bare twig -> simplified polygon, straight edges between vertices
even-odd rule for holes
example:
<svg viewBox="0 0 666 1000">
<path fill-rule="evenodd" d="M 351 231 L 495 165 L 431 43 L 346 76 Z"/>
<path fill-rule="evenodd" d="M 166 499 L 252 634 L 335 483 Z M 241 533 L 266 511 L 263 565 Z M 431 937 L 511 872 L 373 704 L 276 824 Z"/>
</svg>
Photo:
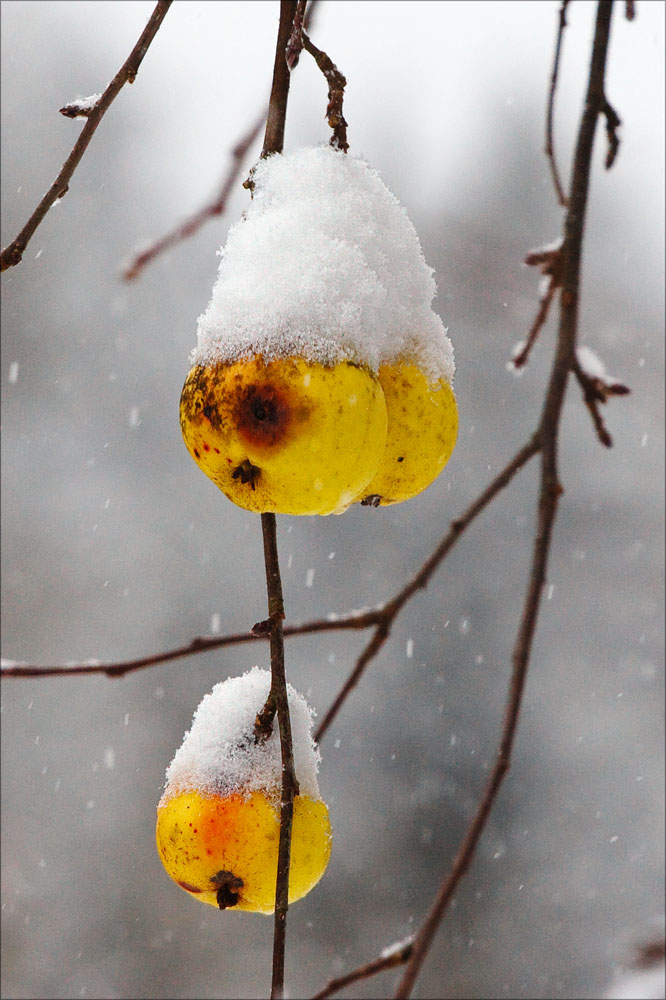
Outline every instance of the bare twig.
<svg viewBox="0 0 666 1000">
<path fill-rule="evenodd" d="M 606 119 L 606 131 L 608 142 L 608 149 L 605 162 L 605 166 L 607 170 L 613 166 L 619 149 L 620 141 L 616 131 L 621 125 L 621 120 L 612 106 L 604 95 L 602 107 L 602 112 Z"/>
<path fill-rule="evenodd" d="M 70 180 L 105 113 L 125 83 L 133 83 L 141 63 L 171 4 L 171 0 L 159 0 L 150 18 L 128 58 L 109 84 L 99 100 L 88 113 L 86 122 L 73 148 L 56 179 L 46 193 L 17 237 L 0 253 L 0 270 L 5 270 L 20 263 L 24 252 L 31 238 L 53 204 L 67 193 Z"/>
<path fill-rule="evenodd" d="M 459 518 L 453 521 L 449 530 L 432 554 L 408 583 L 376 613 L 378 617 L 376 630 L 315 732 L 315 741 L 319 742 L 330 726 L 350 692 L 355 687 L 368 664 L 381 648 L 389 633 L 393 622 L 399 612 L 415 593 L 426 586 L 435 571 L 466 529 L 500 491 L 509 484 L 515 475 L 539 450 L 539 437 L 536 435 L 521 449 Z"/>
<path fill-rule="evenodd" d="M 272 719 L 277 713 L 280 737 L 282 768 L 282 782 L 280 816 L 280 831 L 276 885 L 271 998 L 278 1000 L 283 996 L 285 952 L 292 828 L 294 798 L 299 789 L 294 767 L 293 749 L 285 669 L 283 633 L 284 606 L 278 556 L 275 513 L 261 514 L 268 601 L 270 632 L 271 685 L 267 702 L 257 721 L 264 729 L 272 723 Z M 258 733 L 255 725 L 255 739 Z"/>
<path fill-rule="evenodd" d="M 262 153 L 262 159 L 283 150 L 286 112 L 290 80 L 290 73 L 286 58 L 287 47 L 291 38 L 297 7 L 297 0 L 280 0 L 280 22 L 273 74 L 273 79 Z"/>
<path fill-rule="evenodd" d="M 240 176 L 245 158 L 266 123 L 267 113 L 266 109 L 262 108 L 250 129 L 239 139 L 231 152 L 231 162 L 222 182 L 217 196 L 165 235 L 151 242 L 132 257 L 123 270 L 124 280 L 133 280 L 140 276 L 144 268 L 162 253 L 191 237 L 209 220 L 222 215 L 226 209 L 228 200 Z M 304 20 L 306 26 L 311 25 L 318 0 L 310 0 Z M 298 10 L 305 6 L 303 0 L 299 0 Z M 296 66 L 297 58 L 292 67 Z"/>
<path fill-rule="evenodd" d="M 416 936 L 413 951 L 394 996 L 403 1000 L 410 996 L 417 976 L 454 891 L 470 865 L 497 793 L 509 767 L 539 608 L 546 576 L 547 562 L 558 501 L 562 493 L 558 472 L 558 438 L 561 414 L 568 378 L 574 360 L 577 335 L 581 254 L 588 195 L 590 170 L 597 120 L 603 109 L 605 68 L 608 49 L 613 0 L 599 0 L 587 92 L 575 153 L 569 207 L 566 216 L 558 341 L 538 430 L 541 447 L 541 474 L 537 530 L 534 541 L 531 571 L 520 625 L 513 653 L 513 670 L 498 753 L 475 815 L 463 839 L 450 870 L 443 881 L 424 923 Z"/>
<path fill-rule="evenodd" d="M 389 950 L 377 958 L 351 971 L 343 976 L 332 979 L 319 991 L 310 1000 L 324 1000 L 346 987 L 360 980 L 369 978 L 381 972 L 405 963 L 411 955 L 414 941 L 411 939 L 403 944 Z"/>
<path fill-rule="evenodd" d="M 554 101 L 558 78 L 560 56 L 564 30 L 567 25 L 566 16 L 566 9 L 570 0 L 562 0 L 558 15 L 558 30 L 556 41 L 547 106 L 545 152 L 549 162 L 556 194 L 559 204 L 563 207 L 567 208 L 567 199 L 561 183 L 554 150 L 553 135 Z"/>
<path fill-rule="evenodd" d="M 525 257 L 524 263 L 530 266 L 538 266 L 541 272 L 547 279 L 545 289 L 541 292 L 538 311 L 526 338 L 520 349 L 512 358 L 513 367 L 519 369 L 527 363 L 531 350 L 547 320 L 555 293 L 561 284 L 561 269 L 562 265 L 561 250 L 561 244 L 559 243 L 553 247 L 532 251 Z"/>
<path fill-rule="evenodd" d="M 297 66 L 303 46 L 303 37 L 304 17 L 307 0 L 298 0 L 291 33 L 285 52 L 285 56 L 289 70 L 291 71 Z"/>
<path fill-rule="evenodd" d="M 378 632 L 386 631 L 397 614 L 417 590 L 426 586 L 430 578 L 461 535 L 477 516 L 538 450 L 538 440 L 534 437 L 514 457 L 460 517 L 453 521 L 450 529 L 429 558 L 410 581 L 386 603 L 375 608 L 283 627 L 283 636 L 295 636 L 327 631 L 358 630 L 375 627 Z M 264 622 L 258 622 L 250 632 L 232 633 L 221 636 L 198 636 L 188 643 L 172 649 L 125 661 L 107 662 L 88 661 L 81 663 L 41 666 L 5 660 L 0 673 L 1 677 L 32 678 L 47 676 L 79 676 L 87 674 L 103 674 L 109 677 L 116 677 L 202 652 L 267 639 L 271 628 Z M 367 649 L 361 654 L 362 666 L 358 662 L 319 727 L 315 739 L 319 740 L 372 657 L 381 647 L 374 635 Z"/>
<path fill-rule="evenodd" d="M 326 113 L 328 125 L 334 131 L 330 141 L 330 145 L 346 153 L 349 147 L 346 130 L 348 124 L 344 118 L 343 109 L 344 90 L 347 80 L 327 54 L 314 45 L 304 30 L 302 36 L 303 46 L 315 59 L 328 84 L 328 102 Z"/>
<path fill-rule="evenodd" d="M 240 175 L 245 157 L 252 145 L 259 136 L 266 120 L 266 115 L 263 110 L 252 126 L 231 151 L 231 163 L 218 195 L 214 199 L 168 233 L 149 244 L 132 258 L 123 270 L 123 279 L 130 281 L 138 277 L 146 266 L 162 253 L 194 235 L 206 221 L 223 214 L 226 208 L 228 200 Z"/>
<path fill-rule="evenodd" d="M 54 665 L 34 665 L 16 661 L 3 660 L 0 672 L 1 677 L 33 678 L 45 676 L 79 676 L 87 674 L 103 674 L 109 677 L 121 677 L 128 673 L 199 653 L 269 638 L 270 630 L 263 621 L 247 632 L 195 637 L 187 644 L 143 657 L 120 661 L 106 661 L 90 660 L 78 663 Z M 357 630 L 371 627 L 380 621 L 382 612 L 381 608 L 358 612 L 353 611 L 346 614 L 324 619 L 318 619 L 298 625 L 285 625 L 283 629 L 284 636 L 304 635 L 324 631 Z"/>
</svg>

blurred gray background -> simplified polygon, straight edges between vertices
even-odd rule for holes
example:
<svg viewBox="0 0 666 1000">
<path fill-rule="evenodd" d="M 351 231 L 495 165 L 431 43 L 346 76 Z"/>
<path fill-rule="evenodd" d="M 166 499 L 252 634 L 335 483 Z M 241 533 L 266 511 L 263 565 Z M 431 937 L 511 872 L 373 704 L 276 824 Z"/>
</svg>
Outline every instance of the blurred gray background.
<svg viewBox="0 0 666 1000">
<path fill-rule="evenodd" d="M 231 505 L 192 463 L 179 436 L 178 400 L 199 315 L 208 301 L 226 231 L 248 201 L 239 184 L 227 214 L 160 259 L 133 285 L 121 281 L 121 265 L 144 240 L 160 235 L 216 193 L 232 147 L 267 98 L 279 4 L 175 2 L 132 87 L 124 88 L 96 134 L 63 202 L 51 210 L 19 265 L 2 277 L 2 656 L 42 664 L 129 658 L 178 645 L 201 633 L 243 631 L 266 613 L 259 519 Z M 663 918 L 663 25 L 664 5 L 639 1 L 633 25 L 615 10 L 607 92 L 624 122 L 619 162 L 605 174 L 603 127 L 598 131 L 584 258 L 581 336 L 633 393 L 605 408 L 614 449 L 600 447 L 575 384 L 569 387 L 561 437 L 562 498 L 513 764 L 471 870 L 441 928 L 414 995 L 421 997 L 600 997 L 634 941 L 650 936 Z M 288 620 L 295 623 L 389 598 L 422 563 L 448 527 L 527 438 L 538 418 L 555 336 L 551 321 L 521 379 L 505 366 L 536 313 L 538 274 L 520 265 L 526 250 L 557 238 L 562 224 L 541 147 L 558 3 L 322 3 L 312 35 L 346 73 L 350 150 L 369 159 L 409 212 L 439 282 L 437 305 L 455 346 L 461 427 L 457 449 L 440 479 L 421 497 L 385 511 L 356 507 L 340 518 L 278 518 Z M 217 681 L 268 660 L 260 643 L 185 659 L 127 676 L 4 681 L 2 696 L 2 992 L 4 997 L 262 997 L 269 989 L 273 921 L 253 914 L 219 913 L 185 896 L 167 879 L 154 847 L 154 819 L 165 771 L 201 698 Z M 414 598 L 322 745 L 321 790 L 331 809 L 335 840 L 331 865 L 318 888 L 289 912 L 287 976 L 290 997 L 303 997 L 417 929 L 473 811 L 495 753 L 532 543 L 537 468 L 532 464 L 468 531 L 425 591 Z M 127 56 L 152 9 L 152 3 L 2 3 L 2 244 L 11 241 L 54 178 L 82 126 L 56 113 L 66 101 L 101 91 Z M 323 715 L 363 645 L 363 635 L 342 633 L 288 640 L 288 678 Z M 567 179 L 586 75 L 595 7 L 583 1 L 570 5 L 555 129 L 560 166 Z M 327 141 L 325 81 L 305 54 L 292 80 L 286 147 Z M 347 989 L 348 997 L 384 997 L 393 991 L 395 972 Z"/>
</svg>

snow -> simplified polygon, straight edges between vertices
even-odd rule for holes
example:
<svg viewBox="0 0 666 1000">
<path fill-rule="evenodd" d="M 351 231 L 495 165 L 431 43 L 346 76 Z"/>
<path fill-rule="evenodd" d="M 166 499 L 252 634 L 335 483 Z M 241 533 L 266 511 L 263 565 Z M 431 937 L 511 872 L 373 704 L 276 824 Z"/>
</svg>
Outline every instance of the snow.
<svg viewBox="0 0 666 1000">
<path fill-rule="evenodd" d="M 414 941 L 414 936 L 410 935 L 401 940 L 397 941 L 386 947 L 380 952 L 381 958 L 388 959 L 405 951 Z"/>
<path fill-rule="evenodd" d="M 78 98 L 66 104 L 61 112 L 72 118 L 83 118 L 88 117 L 90 113 L 96 106 L 102 97 L 102 93 L 96 93 L 86 97 Z"/>
<path fill-rule="evenodd" d="M 276 805 L 280 801 L 282 766 L 278 724 L 276 718 L 271 736 L 262 742 L 254 743 L 254 720 L 263 707 L 270 689 L 271 672 L 255 667 L 241 676 L 233 677 L 215 685 L 212 691 L 203 698 L 194 715 L 192 724 L 166 773 L 166 785 L 162 803 L 182 792 L 196 790 L 205 795 L 219 794 L 225 796 L 238 792 L 247 795 L 259 790 L 266 791 Z M 300 793 L 316 800 L 320 798 L 317 780 L 317 772 L 320 756 L 311 736 L 313 713 L 304 698 L 287 684 L 296 777 L 300 786 Z"/>
<path fill-rule="evenodd" d="M 576 353 L 576 357 L 581 368 L 589 377 L 603 380 L 606 375 L 606 370 L 604 364 L 594 352 L 586 345 L 577 346 Z"/>
<path fill-rule="evenodd" d="M 229 230 L 210 304 L 198 321 L 198 343 L 191 355 L 191 364 L 214 364 L 262 354 L 267 360 L 297 355 L 313 363 L 332 365 L 345 358 L 377 372 L 381 363 L 406 358 L 416 361 L 431 380 L 453 378 L 455 368 L 452 347 L 441 320 L 431 307 L 436 290 L 432 269 L 426 264 L 416 231 L 402 206 L 367 162 L 325 146 L 305 148 L 261 160 L 255 169 L 253 199 L 240 221 Z"/>
</svg>

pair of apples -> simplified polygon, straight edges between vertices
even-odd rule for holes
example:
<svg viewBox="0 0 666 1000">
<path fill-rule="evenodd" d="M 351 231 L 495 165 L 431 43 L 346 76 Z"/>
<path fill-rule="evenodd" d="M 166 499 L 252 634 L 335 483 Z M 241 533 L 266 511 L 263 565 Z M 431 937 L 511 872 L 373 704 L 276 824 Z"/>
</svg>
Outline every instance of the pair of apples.
<svg viewBox="0 0 666 1000">
<path fill-rule="evenodd" d="M 407 359 L 381 365 L 376 375 L 366 366 L 345 359 L 329 365 L 294 356 L 265 359 L 261 354 L 250 358 L 192 367 L 181 395 L 180 418 L 185 445 L 199 466 L 230 500 L 249 511 L 303 515 L 341 513 L 355 502 L 376 506 L 397 503 L 419 494 L 437 477 L 449 459 L 456 442 L 459 415 L 453 390 L 446 378 L 431 379 L 415 360 Z"/>
</svg>

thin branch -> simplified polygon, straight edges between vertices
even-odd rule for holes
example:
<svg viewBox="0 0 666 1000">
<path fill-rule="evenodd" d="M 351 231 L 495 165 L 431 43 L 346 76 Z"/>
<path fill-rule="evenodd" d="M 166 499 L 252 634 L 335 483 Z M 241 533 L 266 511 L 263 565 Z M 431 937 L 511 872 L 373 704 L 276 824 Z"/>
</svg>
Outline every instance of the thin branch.
<svg viewBox="0 0 666 1000">
<path fill-rule="evenodd" d="M 315 46 L 306 33 L 302 31 L 302 44 L 306 51 L 313 56 L 328 83 L 328 103 L 326 111 L 326 117 L 333 134 L 330 141 L 330 145 L 346 153 L 349 147 L 346 130 L 348 125 L 344 117 L 343 110 L 344 89 L 347 82 L 344 76 L 326 53 Z"/>
<path fill-rule="evenodd" d="M 279 725 L 282 768 L 282 779 L 278 857 L 275 899 L 271 1000 L 281 1000 L 284 994 L 284 976 L 293 811 L 294 796 L 298 794 L 298 784 L 294 768 L 293 749 L 284 658 L 283 624 L 284 608 L 278 556 L 276 518 L 274 513 L 261 513 L 261 519 L 264 549 L 270 630 L 271 666 L 271 688 L 268 701 L 274 701 Z M 298 4 L 295 0 L 280 0 L 280 13 L 272 83 L 262 157 L 282 152 L 290 81 L 290 70 L 287 64 L 287 48 L 293 33 Z"/>
<path fill-rule="evenodd" d="M 612 447 L 612 438 L 606 427 L 602 416 L 599 410 L 599 404 L 606 403 L 611 396 L 626 395 L 630 394 L 630 389 L 622 383 L 597 376 L 586 372 L 580 362 L 579 358 L 575 355 L 571 368 L 581 387 L 584 401 L 590 413 L 596 433 L 601 443 L 606 447 Z"/>
<path fill-rule="evenodd" d="M 307 0 L 298 0 L 290 37 L 285 52 L 285 56 L 289 70 L 293 70 L 298 64 L 303 45 L 303 39 L 304 17 Z"/>
<path fill-rule="evenodd" d="M 232 633 L 221 636 L 201 636 L 193 638 L 188 644 L 161 652 L 123 661 L 105 661 L 89 660 L 78 663 L 55 665 L 35 665 L 3 659 L 0 671 L 0 678 L 13 677 L 34 678 L 42 676 L 80 676 L 86 674 L 103 674 L 109 677 L 121 677 L 128 673 L 199 653 L 206 652 L 232 645 L 242 644 L 269 638 L 269 631 L 264 622 L 258 622 L 250 632 Z M 303 635 L 325 631 L 356 630 L 368 628 L 377 624 L 381 617 L 382 607 L 365 611 L 353 611 L 346 614 L 296 625 L 284 625 L 283 636 Z"/>
<path fill-rule="evenodd" d="M 263 110 L 252 126 L 231 151 L 231 162 L 217 197 L 168 233 L 149 244 L 132 258 L 124 268 L 122 274 L 123 278 L 128 281 L 136 279 L 147 265 L 151 263 L 157 256 L 181 242 L 192 237 L 208 220 L 223 214 L 241 172 L 245 157 L 252 145 L 259 136 L 266 120 L 266 114 Z"/>
<path fill-rule="evenodd" d="M 608 143 L 608 148 L 604 167 L 608 170 L 613 166 L 619 149 L 620 141 L 616 131 L 621 125 L 621 120 L 614 109 L 605 96 L 604 96 L 601 110 L 606 119 L 606 131 Z"/>
<path fill-rule="evenodd" d="M 304 635 L 327 631 L 358 630 L 375 627 L 379 630 L 391 622 L 415 592 L 426 586 L 430 578 L 461 535 L 477 516 L 538 450 L 538 439 L 534 437 L 514 457 L 460 517 L 453 521 L 450 529 L 434 551 L 411 580 L 387 602 L 377 607 L 295 625 L 284 625 L 282 632 L 285 637 Z M 120 677 L 135 671 L 200 653 L 269 638 L 270 631 L 265 622 L 258 622 L 250 632 L 232 633 L 221 636 L 198 636 L 187 644 L 165 651 L 130 660 L 108 662 L 86 661 L 81 663 L 42 666 L 4 660 L 0 677 L 33 678 L 48 676 L 79 676 L 87 674 L 103 674 L 109 677 Z M 358 663 L 320 725 L 316 738 L 320 739 L 358 679 L 369 659 L 363 658 L 379 650 L 374 635 L 370 643 L 371 647 L 360 654 L 365 664 L 357 674 Z"/>
<path fill-rule="evenodd" d="M 314 741 L 319 743 L 337 715 L 340 708 L 361 677 L 370 661 L 376 656 L 388 637 L 394 615 L 391 615 L 390 619 L 382 621 L 378 626 L 369 642 L 359 657 L 353 669 L 332 703 L 314 734 Z"/>
<path fill-rule="evenodd" d="M 225 212 L 228 200 L 239 178 L 245 158 L 251 147 L 259 136 L 267 118 L 267 111 L 263 106 L 253 125 L 238 141 L 231 151 L 231 162 L 222 182 L 217 196 L 165 235 L 151 242 L 132 257 L 123 270 L 124 279 L 130 281 L 140 276 L 146 266 L 162 253 L 193 236 L 209 220 L 220 216 Z M 303 22 L 307 28 L 312 22 L 319 0 L 310 0 Z M 303 0 L 298 0 L 298 10 L 305 7 Z M 291 68 L 297 64 L 297 58 Z"/>
<path fill-rule="evenodd" d="M 287 103 L 289 91 L 290 75 L 286 53 L 292 33 L 297 9 L 297 0 L 280 0 L 280 23 L 274 65 L 272 86 L 262 153 L 262 159 L 283 150 Z"/>
<path fill-rule="evenodd" d="M 293 811 L 294 798 L 299 789 L 295 771 L 285 668 L 283 632 L 284 608 L 278 554 L 276 520 L 275 513 L 261 514 L 267 588 L 269 620 L 271 624 L 270 635 L 271 686 L 267 702 L 256 723 L 265 729 L 268 724 L 272 726 L 272 718 L 277 714 L 279 727 L 282 767 L 282 782 L 280 816 L 280 831 L 276 885 L 271 998 L 278 1000 L 283 996 L 286 932 Z"/>
<path fill-rule="evenodd" d="M 562 0 L 559 12 L 558 31 L 556 41 L 547 106 L 545 152 L 549 162 L 553 182 L 558 202 L 562 207 L 567 208 L 567 199 L 561 183 L 555 155 L 553 137 L 554 103 L 558 77 L 560 56 L 564 30 L 567 25 L 566 16 L 566 9 L 570 0 Z"/>
<path fill-rule="evenodd" d="M 125 83 L 133 83 L 141 63 L 173 0 L 159 0 L 150 18 L 128 58 L 88 114 L 86 123 L 60 172 L 19 234 L 0 254 L 0 271 L 5 270 L 20 263 L 28 243 L 51 207 L 67 193 L 70 181 L 93 136 L 105 113 Z"/>
<path fill-rule="evenodd" d="M 460 517 L 453 521 L 450 529 L 435 550 L 411 580 L 387 602 L 375 608 L 283 627 L 283 635 L 287 637 L 328 631 L 361 630 L 375 626 L 378 630 L 389 624 L 415 592 L 426 585 L 432 575 L 463 532 L 501 489 L 505 487 L 519 470 L 538 451 L 538 442 L 535 436 L 505 467 Z M 265 622 L 257 622 L 250 632 L 232 633 L 221 636 L 198 636 L 186 644 L 168 650 L 129 660 L 101 662 L 91 660 L 80 663 L 43 666 L 5 660 L 0 671 L 0 677 L 33 678 L 51 676 L 79 676 L 87 674 L 103 674 L 109 677 L 121 677 L 129 673 L 200 653 L 269 638 L 270 629 Z M 360 676 L 371 655 L 359 670 L 358 663 L 320 725 L 316 739 L 320 739 Z M 373 650 L 367 649 L 361 654 L 360 660 L 380 649 L 374 636 L 370 642 Z"/>
<path fill-rule="evenodd" d="M 539 450 L 538 436 L 534 435 L 530 441 L 520 450 L 458 519 L 453 521 L 449 530 L 432 554 L 408 583 L 377 612 L 377 628 L 320 724 L 315 734 L 315 741 L 319 742 L 333 721 L 342 705 L 360 678 L 368 664 L 379 651 L 387 638 L 394 620 L 401 609 L 418 590 L 425 587 L 433 574 L 463 533 L 499 492 L 508 485 L 516 474 Z"/>
<path fill-rule="evenodd" d="M 524 263 L 529 266 L 537 266 L 546 279 L 545 289 L 540 293 L 539 308 L 535 318 L 524 342 L 512 359 L 513 368 L 519 369 L 526 365 L 533 346 L 547 320 L 556 290 L 561 286 L 561 269 L 562 265 L 561 250 L 561 244 L 559 243 L 552 247 L 530 251 L 525 258 Z"/>
<path fill-rule="evenodd" d="M 358 981 L 369 978 L 385 970 L 404 964 L 410 957 L 413 947 L 413 940 L 411 939 L 405 943 L 389 950 L 377 958 L 351 971 L 343 976 L 332 979 L 319 991 L 310 1000 L 324 1000 L 346 987 Z"/>
<path fill-rule="evenodd" d="M 513 653 L 513 670 L 497 757 L 474 817 L 414 943 L 414 948 L 395 995 L 402 1000 L 410 996 L 418 974 L 455 889 L 469 867 L 500 786 L 509 768 L 539 609 L 546 577 L 547 563 L 558 502 L 562 492 L 558 474 L 558 438 L 561 414 L 569 374 L 574 360 L 578 326 L 578 310 L 582 247 L 593 146 L 597 120 L 603 108 L 605 70 L 609 39 L 613 0 L 599 0 L 588 85 L 577 141 L 563 248 L 563 283 L 557 346 L 539 426 L 541 449 L 541 480 L 538 504 L 538 521 L 533 550 L 531 571 L 519 629 Z"/>
</svg>

